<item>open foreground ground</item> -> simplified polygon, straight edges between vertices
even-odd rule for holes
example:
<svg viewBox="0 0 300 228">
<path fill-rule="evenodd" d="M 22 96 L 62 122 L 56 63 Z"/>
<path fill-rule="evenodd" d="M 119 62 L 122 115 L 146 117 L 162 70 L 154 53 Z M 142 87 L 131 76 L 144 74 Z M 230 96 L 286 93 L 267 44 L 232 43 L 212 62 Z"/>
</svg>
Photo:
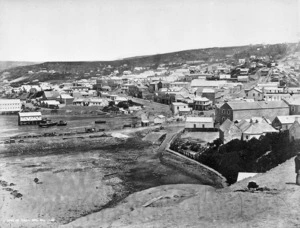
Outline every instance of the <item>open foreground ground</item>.
<svg viewBox="0 0 300 228">
<path fill-rule="evenodd" d="M 300 221 L 299 215 L 300 207 L 300 187 L 294 184 L 295 179 L 293 159 L 290 159 L 285 163 L 264 174 L 261 174 L 249 179 L 246 179 L 227 188 L 219 190 L 209 186 L 191 184 L 177 185 L 169 185 L 156 187 L 132 194 L 115 207 L 104 210 L 79 219 L 63 227 L 128 227 L 132 228 L 137 227 L 207 227 L 238 228 L 259 227 L 263 228 L 268 227 L 299 227 Z M 254 180 L 262 187 L 268 187 L 263 191 L 248 192 L 244 190 L 250 180 Z"/>
<path fill-rule="evenodd" d="M 200 181 L 190 177 L 173 168 L 161 164 L 156 152 L 159 146 L 150 141 L 166 133 L 171 134 L 181 128 L 181 125 L 169 126 L 166 130 L 157 133 L 157 137 L 152 133 L 151 128 L 131 129 L 112 131 L 108 134 L 116 137 L 106 137 L 62 140 L 58 137 L 52 137 L 45 139 L 28 139 L 26 143 L 7 145 L 2 145 L 0 153 L 1 158 L 0 165 L 0 207 L 1 227 L 56 227 L 70 222 L 83 216 L 100 211 L 108 207 L 112 207 L 127 196 L 135 192 L 162 185 L 185 183 L 196 184 Z M 149 141 L 147 141 L 148 133 L 152 134 Z M 125 135 L 130 137 L 121 138 Z"/>
</svg>

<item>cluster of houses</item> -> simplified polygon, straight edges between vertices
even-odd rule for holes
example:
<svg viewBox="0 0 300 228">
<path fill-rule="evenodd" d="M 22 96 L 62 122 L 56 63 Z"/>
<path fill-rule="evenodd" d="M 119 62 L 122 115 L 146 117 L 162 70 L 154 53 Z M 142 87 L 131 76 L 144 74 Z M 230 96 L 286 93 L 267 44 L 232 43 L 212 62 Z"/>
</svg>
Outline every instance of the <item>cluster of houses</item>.
<svg viewBox="0 0 300 228">
<path fill-rule="evenodd" d="M 297 99 L 293 98 L 288 100 L 275 101 L 233 102 L 227 102 L 216 109 L 216 119 L 221 124 L 219 128 L 220 135 L 220 139 L 225 143 L 234 139 L 238 139 L 249 140 L 254 137 L 259 139 L 259 137 L 268 133 L 283 131 L 289 131 L 289 136 L 291 141 L 300 139 L 300 130 L 299 126 L 300 109 L 298 109 L 300 105 L 300 97 Z"/>
</svg>

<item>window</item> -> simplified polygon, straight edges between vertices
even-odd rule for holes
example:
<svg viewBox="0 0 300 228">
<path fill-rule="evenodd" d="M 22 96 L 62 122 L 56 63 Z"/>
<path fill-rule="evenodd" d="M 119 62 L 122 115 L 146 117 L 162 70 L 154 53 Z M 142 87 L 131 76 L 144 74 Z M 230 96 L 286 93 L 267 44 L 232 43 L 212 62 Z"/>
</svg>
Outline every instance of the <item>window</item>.
<svg viewBox="0 0 300 228">
<path fill-rule="evenodd" d="M 196 128 L 196 124 L 194 124 L 194 128 Z"/>
<path fill-rule="evenodd" d="M 228 110 L 227 112 L 228 116 L 230 114 L 230 110 Z"/>
<path fill-rule="evenodd" d="M 205 128 L 205 124 L 202 124 L 202 128 Z"/>
<path fill-rule="evenodd" d="M 222 110 L 222 114 L 225 114 L 225 110 Z"/>
<path fill-rule="evenodd" d="M 253 93 L 253 97 L 255 97 L 255 93 Z"/>
</svg>

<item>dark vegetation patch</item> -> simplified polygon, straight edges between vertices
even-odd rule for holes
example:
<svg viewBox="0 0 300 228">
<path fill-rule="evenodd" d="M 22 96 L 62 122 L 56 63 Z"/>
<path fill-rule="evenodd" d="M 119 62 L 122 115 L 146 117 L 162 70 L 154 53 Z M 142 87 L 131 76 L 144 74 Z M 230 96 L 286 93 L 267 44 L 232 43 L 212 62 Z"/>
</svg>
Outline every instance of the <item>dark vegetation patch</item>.
<svg viewBox="0 0 300 228">
<path fill-rule="evenodd" d="M 226 144 L 222 145 L 219 139 L 215 140 L 213 143 L 209 144 L 209 147 L 202 151 L 203 148 L 198 146 L 197 144 L 189 143 L 192 144 L 184 147 L 179 147 L 181 144 L 177 140 L 171 145 L 171 149 L 180 152 L 180 149 L 189 149 L 195 151 L 201 151 L 196 158 L 197 161 L 214 169 L 222 174 L 226 178 L 228 183 L 231 184 L 235 183 L 239 172 L 265 172 L 284 162 L 294 156 L 300 150 L 300 143 L 296 141 L 292 142 L 289 141 L 288 132 L 282 132 L 278 133 L 267 134 L 259 139 L 253 138 L 248 141 L 244 141 L 236 139 L 231 141 Z"/>
</svg>

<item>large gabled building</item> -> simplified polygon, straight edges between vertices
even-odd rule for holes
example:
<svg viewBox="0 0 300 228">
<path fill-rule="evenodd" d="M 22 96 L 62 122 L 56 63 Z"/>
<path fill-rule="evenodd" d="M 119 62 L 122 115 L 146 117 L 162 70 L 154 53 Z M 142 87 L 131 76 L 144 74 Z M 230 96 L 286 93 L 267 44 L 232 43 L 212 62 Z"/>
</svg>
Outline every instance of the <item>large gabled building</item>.
<svg viewBox="0 0 300 228">
<path fill-rule="evenodd" d="M 250 118 L 248 117 L 255 116 L 264 117 L 272 121 L 276 116 L 285 115 L 289 115 L 289 106 L 285 102 L 281 101 L 273 101 L 265 102 L 267 101 L 262 101 L 248 102 L 243 101 L 239 102 L 225 102 L 216 112 L 216 118 L 221 124 L 227 119 L 233 121 L 240 120 Z"/>
</svg>

